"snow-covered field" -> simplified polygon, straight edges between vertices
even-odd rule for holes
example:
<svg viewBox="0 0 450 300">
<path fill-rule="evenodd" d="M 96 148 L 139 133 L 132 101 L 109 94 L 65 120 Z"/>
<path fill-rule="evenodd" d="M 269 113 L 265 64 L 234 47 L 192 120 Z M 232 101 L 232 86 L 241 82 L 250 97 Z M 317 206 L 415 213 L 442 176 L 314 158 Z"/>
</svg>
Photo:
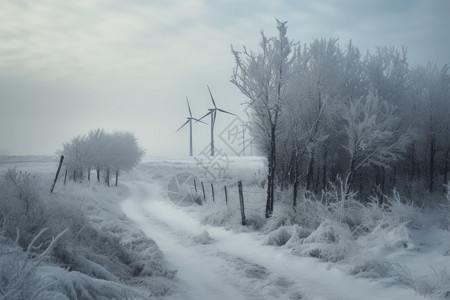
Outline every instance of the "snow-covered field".
<svg viewBox="0 0 450 300">
<path fill-rule="evenodd" d="M 111 234 L 120 241 L 121 245 L 139 256 L 139 252 L 150 252 L 139 258 L 151 257 L 153 263 L 147 266 L 159 269 L 159 275 L 147 274 L 147 284 L 139 284 L 140 277 L 126 278 L 108 262 L 105 267 L 109 273 L 117 277 L 116 284 L 131 286 L 136 293 L 128 298 L 139 299 L 149 295 L 148 290 L 158 291 L 161 299 L 417 299 L 450 297 L 450 233 L 445 222 L 449 207 L 443 207 L 439 214 L 423 211 L 399 202 L 390 208 L 391 212 L 384 212 L 377 207 L 367 208 L 357 218 L 355 208 L 348 208 L 355 219 L 351 222 L 340 222 L 331 212 L 325 211 L 323 216 L 318 216 L 321 206 L 314 211 L 307 199 L 300 199 L 297 213 L 284 211 L 291 208 L 280 203 L 276 206 L 274 219 L 266 223 L 260 204 L 264 201 L 264 191 L 260 186 L 264 184 L 265 168 L 261 157 L 232 158 L 229 167 L 213 180 L 197 163 L 196 159 L 159 157 L 148 159 L 132 171 L 119 177 L 119 187 L 107 188 L 98 183 L 62 185 L 61 177 L 50 200 L 60 199 L 68 195 L 69 200 L 78 204 L 95 227 Z M 179 206 L 168 197 L 169 183 L 177 174 L 189 173 L 196 177 L 196 184 L 204 180 L 207 205 Z M 45 157 L 1 157 L 0 172 L 12 168 L 45 174 L 49 189 L 58 159 Z M 249 208 L 246 212 L 251 226 L 240 226 L 236 184 L 242 179 Z M 50 263 L 42 267 L 41 274 L 54 273 L 55 267 Z M 228 207 L 224 204 L 223 185 L 229 187 Z M 216 202 L 212 202 L 209 186 L 213 182 L 216 190 Z M 140 246 L 140 239 L 144 239 L 149 238 L 145 245 L 152 247 L 151 251 Z M 157 247 L 152 244 L 150 238 L 156 242 Z M 116 295 L 120 300 L 124 295 Z"/>
</svg>

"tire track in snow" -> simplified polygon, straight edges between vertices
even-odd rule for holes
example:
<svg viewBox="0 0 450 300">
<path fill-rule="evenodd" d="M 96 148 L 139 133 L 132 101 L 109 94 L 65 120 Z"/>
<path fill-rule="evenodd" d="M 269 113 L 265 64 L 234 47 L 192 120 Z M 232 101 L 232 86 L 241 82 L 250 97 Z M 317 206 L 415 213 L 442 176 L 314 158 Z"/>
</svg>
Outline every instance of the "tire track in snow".
<svg viewBox="0 0 450 300">
<path fill-rule="evenodd" d="M 180 293 L 168 299 L 300 299 L 300 290 L 309 299 L 319 300 L 326 299 L 374 299 L 424 299 L 412 290 L 396 286 L 387 286 L 375 281 L 349 276 L 329 264 L 310 258 L 292 256 L 288 250 L 262 245 L 262 237 L 256 233 L 238 233 L 202 224 L 190 214 L 180 208 L 172 206 L 160 185 L 156 182 L 136 182 L 127 184 L 132 195 L 123 203 L 123 209 L 128 216 L 136 221 L 144 232 L 155 240 L 165 255 L 170 267 L 178 270 L 177 277 Z M 200 245 L 191 242 L 191 237 L 199 234 L 206 229 L 214 240 L 211 244 Z"/>
<path fill-rule="evenodd" d="M 135 192 L 140 190 L 141 196 L 144 195 L 137 185 L 132 184 L 128 184 L 132 195 L 122 205 L 124 212 L 132 219 L 136 221 L 145 234 L 155 240 L 159 247 L 163 252 L 169 267 L 177 270 L 176 279 L 179 289 L 177 293 L 166 298 L 169 299 L 190 299 L 194 300 L 201 299 L 249 299 L 222 277 L 221 265 L 216 259 L 204 255 L 201 251 L 197 251 L 194 247 L 187 246 L 187 240 L 188 236 L 178 231 L 174 231 L 164 220 L 160 220 L 155 213 L 151 213 L 148 209 L 144 208 L 142 200 Z M 156 195 L 150 191 L 158 188 L 153 185 L 153 189 L 148 189 L 150 192 L 149 198 Z"/>
</svg>

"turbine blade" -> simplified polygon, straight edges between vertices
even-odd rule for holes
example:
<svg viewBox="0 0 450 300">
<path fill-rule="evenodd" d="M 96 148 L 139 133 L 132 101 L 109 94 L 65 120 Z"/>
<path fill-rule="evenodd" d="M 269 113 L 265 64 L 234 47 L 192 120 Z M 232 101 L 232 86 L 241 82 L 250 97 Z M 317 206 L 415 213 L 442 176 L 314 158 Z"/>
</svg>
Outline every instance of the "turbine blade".
<svg viewBox="0 0 450 300">
<path fill-rule="evenodd" d="M 199 119 L 198 118 L 197 122 L 201 120 L 207 116 L 211 113 L 211 111 L 209 112 L 203 116 Z"/>
<path fill-rule="evenodd" d="M 219 110 L 221 112 L 233 115 L 236 115 L 233 113 L 229 112 L 222 109 L 218 109 L 220 108 L 216 109 Z"/>
<path fill-rule="evenodd" d="M 215 110 L 214 111 L 214 119 L 213 123 L 215 124 L 216 118 L 216 113 L 217 109 Z"/>
<path fill-rule="evenodd" d="M 193 118 L 191 118 L 197 122 L 199 122 L 207 125 L 208 124 L 204 122 L 199 119 Z"/>
<path fill-rule="evenodd" d="M 207 87 L 209 91 L 211 98 L 212 101 L 215 108 L 217 108 L 216 104 L 213 97 L 212 93 L 208 85 L 207 86 Z"/>
<path fill-rule="evenodd" d="M 190 116 L 192 118 L 191 108 L 190 107 L 189 102 L 187 96 L 186 98 L 188 107 Z"/>
<path fill-rule="evenodd" d="M 190 119 L 187 120 L 189 121 L 187 121 L 178 129 L 177 129 L 176 133 L 177 132 L 181 129 L 188 123 L 190 122 Z"/>
</svg>

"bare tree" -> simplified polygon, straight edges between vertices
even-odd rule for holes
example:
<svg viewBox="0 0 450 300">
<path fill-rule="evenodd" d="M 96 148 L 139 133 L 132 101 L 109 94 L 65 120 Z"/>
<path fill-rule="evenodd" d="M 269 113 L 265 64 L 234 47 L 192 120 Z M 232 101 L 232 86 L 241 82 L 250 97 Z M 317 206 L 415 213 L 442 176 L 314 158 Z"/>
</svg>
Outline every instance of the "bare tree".
<svg viewBox="0 0 450 300">
<path fill-rule="evenodd" d="M 260 149 L 267 156 L 268 170 L 268 179 L 266 209 L 266 218 L 270 217 L 273 212 L 273 207 L 275 183 L 275 175 L 277 158 L 276 153 L 277 131 L 284 100 L 286 85 L 289 80 L 295 55 L 292 55 L 293 42 L 286 37 L 287 30 L 286 23 L 277 20 L 278 37 L 267 38 L 262 32 L 261 37 L 260 48 L 261 52 L 257 53 L 250 52 L 244 47 L 243 52 L 239 52 L 231 48 L 235 58 L 236 65 L 233 71 L 231 81 L 248 99 L 247 103 L 251 111 L 253 132 L 255 132 Z"/>
</svg>

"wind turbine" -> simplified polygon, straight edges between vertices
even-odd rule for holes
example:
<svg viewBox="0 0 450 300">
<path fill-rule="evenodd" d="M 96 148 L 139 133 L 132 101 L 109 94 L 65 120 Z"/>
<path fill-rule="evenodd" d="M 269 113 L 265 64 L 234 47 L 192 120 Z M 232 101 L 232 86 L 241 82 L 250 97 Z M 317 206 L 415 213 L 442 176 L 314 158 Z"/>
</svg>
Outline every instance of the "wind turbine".
<svg viewBox="0 0 450 300">
<path fill-rule="evenodd" d="M 209 115 L 211 116 L 211 156 L 214 156 L 214 128 L 216 117 L 216 115 L 217 111 L 233 115 L 236 115 L 234 114 L 224 110 L 217 107 L 210 89 L 207 85 L 209 93 L 211 97 L 212 102 L 214 106 L 214 108 L 207 109 L 209 110 L 209 112 L 199 119 L 199 121 Z"/>
<path fill-rule="evenodd" d="M 181 129 L 187 124 L 189 123 L 190 127 L 190 156 L 193 156 L 193 150 L 192 133 L 192 120 L 206 124 L 206 123 L 198 119 L 192 117 L 191 109 L 189 103 L 188 98 L 186 97 L 189 113 L 189 115 L 191 116 L 187 117 L 187 121 L 175 132 L 177 132 Z"/>
</svg>

